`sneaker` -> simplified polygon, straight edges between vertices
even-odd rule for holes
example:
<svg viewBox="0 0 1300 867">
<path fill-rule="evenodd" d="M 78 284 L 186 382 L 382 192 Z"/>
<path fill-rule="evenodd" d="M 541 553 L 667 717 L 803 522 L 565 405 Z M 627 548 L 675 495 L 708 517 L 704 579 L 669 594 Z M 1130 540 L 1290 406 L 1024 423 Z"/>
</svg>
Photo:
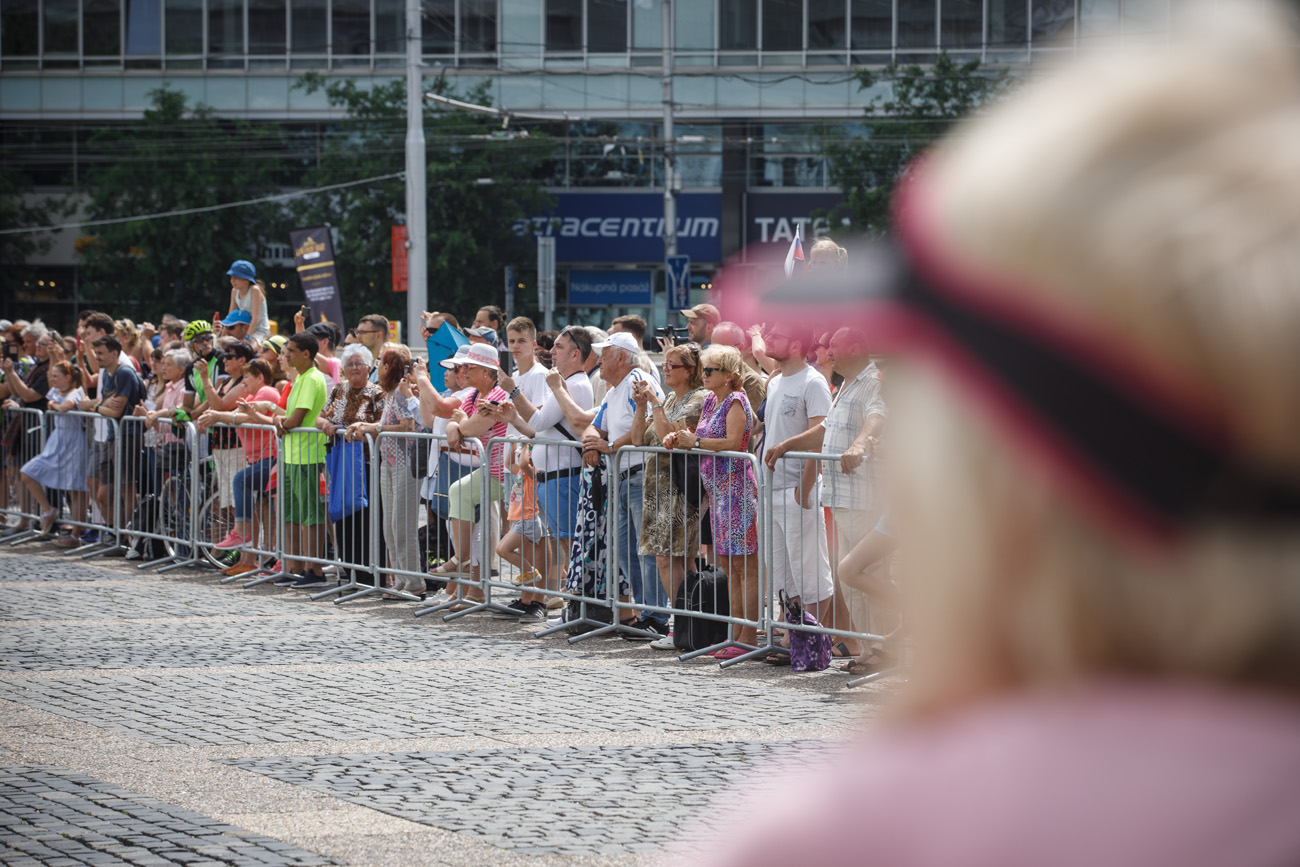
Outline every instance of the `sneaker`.
<svg viewBox="0 0 1300 867">
<path fill-rule="evenodd" d="M 648 632 L 661 637 L 668 635 L 667 624 L 645 618 L 640 618 L 629 625 L 631 628 Z M 623 632 L 620 636 L 625 640 L 635 642 L 657 640 L 652 637 L 642 634 Z"/>
<path fill-rule="evenodd" d="M 504 610 L 495 611 L 493 615 L 496 619 L 511 620 L 517 619 L 522 615 L 527 612 L 529 606 L 520 600 L 515 600 Z"/>
<path fill-rule="evenodd" d="M 232 529 L 225 538 L 215 544 L 213 547 L 218 550 L 231 550 L 241 548 L 247 544 L 248 540 L 243 537 L 236 530 Z"/>
<path fill-rule="evenodd" d="M 86 531 L 80 535 L 80 544 L 86 545 L 98 543 L 99 539 L 99 534 L 95 531 Z"/>
<path fill-rule="evenodd" d="M 527 605 L 525 609 L 518 618 L 518 622 L 523 623 L 532 623 L 534 624 L 547 622 L 547 608 L 542 602 L 532 602 Z"/>
<path fill-rule="evenodd" d="M 650 648 L 658 650 L 673 651 L 678 649 L 675 644 L 671 631 L 669 634 L 653 641 L 649 645 Z"/>
<path fill-rule="evenodd" d="M 273 582 L 272 582 L 274 586 L 285 587 L 294 585 L 301 576 L 296 576 L 291 574 L 287 574 Z"/>
<path fill-rule="evenodd" d="M 290 585 L 294 589 L 305 589 L 321 587 L 327 587 L 328 583 L 324 576 L 313 571 L 306 572 Z"/>
<path fill-rule="evenodd" d="M 126 550 L 125 559 L 130 560 L 134 560 L 141 559 L 142 555 L 141 550 L 137 547 L 133 546 Z"/>
</svg>

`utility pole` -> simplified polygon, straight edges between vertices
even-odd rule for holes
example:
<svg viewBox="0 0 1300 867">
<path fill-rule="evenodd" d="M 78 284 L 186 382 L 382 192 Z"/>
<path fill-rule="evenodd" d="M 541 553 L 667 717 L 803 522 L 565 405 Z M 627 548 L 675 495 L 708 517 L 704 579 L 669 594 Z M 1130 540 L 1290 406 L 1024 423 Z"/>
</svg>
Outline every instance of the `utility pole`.
<svg viewBox="0 0 1300 867">
<path fill-rule="evenodd" d="M 406 0 L 407 95 L 407 132 L 405 146 L 406 206 L 408 281 L 406 329 L 407 343 L 414 347 L 420 344 L 419 330 L 421 315 L 428 307 L 427 285 L 426 152 L 423 127 L 422 44 L 421 0 Z"/>
<path fill-rule="evenodd" d="M 674 42 L 671 0 L 661 0 L 663 82 L 664 196 L 664 225 L 663 234 L 665 257 L 677 255 L 677 189 L 674 146 L 673 84 Z"/>
</svg>

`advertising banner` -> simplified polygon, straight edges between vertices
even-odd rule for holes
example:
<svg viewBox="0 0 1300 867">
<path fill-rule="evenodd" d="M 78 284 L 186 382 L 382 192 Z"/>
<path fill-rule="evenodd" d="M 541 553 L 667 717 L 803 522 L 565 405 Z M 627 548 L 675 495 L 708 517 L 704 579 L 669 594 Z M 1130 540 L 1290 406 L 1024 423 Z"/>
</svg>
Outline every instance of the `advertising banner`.
<svg viewBox="0 0 1300 867">
<path fill-rule="evenodd" d="M 407 230 L 405 225 L 393 225 L 391 229 L 391 257 L 392 287 L 394 292 L 404 293 L 408 291 L 408 251 L 406 246 Z"/>
<path fill-rule="evenodd" d="M 517 222 L 514 228 L 518 234 L 556 238 L 556 260 L 561 263 L 616 262 L 657 265 L 663 262 L 663 193 L 654 191 L 639 192 L 563 192 L 554 194 L 557 205 L 552 213 Z M 681 193 L 677 199 L 678 221 L 678 251 L 698 263 L 721 262 L 721 193 Z"/>
<path fill-rule="evenodd" d="M 568 302 L 570 306 L 592 306 L 649 307 L 652 303 L 652 273 L 643 271 L 599 270 L 574 270 L 568 274 Z"/>
<path fill-rule="evenodd" d="M 332 240 L 329 229 L 324 226 L 291 230 L 291 243 L 294 253 L 295 264 L 304 292 L 309 313 L 308 319 L 310 323 L 325 321 L 334 322 L 343 332 L 347 329 L 344 316 L 332 247 Z"/>
<path fill-rule="evenodd" d="M 813 192 L 756 192 L 746 194 L 745 241 L 746 259 L 756 254 L 771 256 L 778 252 L 784 257 L 791 244 L 797 227 L 801 229 L 800 233 L 805 251 L 811 246 L 814 240 L 830 228 L 824 216 L 814 220 L 811 215 L 818 211 L 827 211 L 844 201 L 841 193 Z"/>
</svg>

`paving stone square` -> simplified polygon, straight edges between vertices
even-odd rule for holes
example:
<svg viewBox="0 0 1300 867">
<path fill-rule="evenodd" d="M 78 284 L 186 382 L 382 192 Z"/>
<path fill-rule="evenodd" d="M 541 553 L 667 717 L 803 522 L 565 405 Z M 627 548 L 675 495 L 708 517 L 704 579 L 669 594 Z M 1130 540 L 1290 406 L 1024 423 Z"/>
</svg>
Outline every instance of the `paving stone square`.
<svg viewBox="0 0 1300 867">
<path fill-rule="evenodd" d="M 44 767 L 0 767 L 0 864 L 112 864 L 247 865 L 253 867 L 269 864 L 309 866 L 334 862 L 264 836 L 253 834 L 206 816 L 61 769 Z"/>
</svg>

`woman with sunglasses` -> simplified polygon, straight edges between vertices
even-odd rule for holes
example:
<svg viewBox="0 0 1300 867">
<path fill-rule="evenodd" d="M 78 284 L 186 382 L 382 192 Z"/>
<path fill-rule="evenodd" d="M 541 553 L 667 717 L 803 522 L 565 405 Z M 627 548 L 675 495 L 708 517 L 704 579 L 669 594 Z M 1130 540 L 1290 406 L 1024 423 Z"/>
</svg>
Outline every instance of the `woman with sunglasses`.
<svg viewBox="0 0 1300 867">
<path fill-rule="evenodd" d="M 698 555 L 700 544 L 699 498 L 691 505 L 685 493 L 674 486 L 670 472 L 671 460 L 663 455 L 648 455 L 645 463 L 642 528 L 638 549 L 639 555 L 656 557 L 661 581 L 671 601 L 685 577 L 687 564 Z M 663 380 L 667 394 L 661 402 L 651 388 L 639 383 L 633 395 L 637 408 L 631 431 L 631 442 L 656 447 L 671 433 L 695 427 L 698 423 L 707 392 L 703 387 L 699 346 L 693 343 L 669 347 L 663 365 Z M 651 644 L 658 649 L 674 649 L 669 635 Z"/>
<path fill-rule="evenodd" d="M 731 615 L 738 618 L 757 616 L 758 597 L 757 486 L 752 464 L 745 459 L 704 457 L 700 462 L 700 477 L 709 497 L 713 550 L 729 580 Z M 708 392 L 702 405 L 699 424 L 693 432 L 688 429 L 670 432 L 664 439 L 665 448 L 675 448 L 741 452 L 747 450 L 754 423 L 754 416 L 742 386 L 742 358 L 737 348 L 715 344 L 704 350 L 701 356 L 703 383 Z M 757 631 L 752 627 L 740 627 L 734 639 L 742 644 L 755 645 Z M 714 652 L 713 657 L 724 660 L 743 655 L 743 649 L 733 646 Z"/>
</svg>

